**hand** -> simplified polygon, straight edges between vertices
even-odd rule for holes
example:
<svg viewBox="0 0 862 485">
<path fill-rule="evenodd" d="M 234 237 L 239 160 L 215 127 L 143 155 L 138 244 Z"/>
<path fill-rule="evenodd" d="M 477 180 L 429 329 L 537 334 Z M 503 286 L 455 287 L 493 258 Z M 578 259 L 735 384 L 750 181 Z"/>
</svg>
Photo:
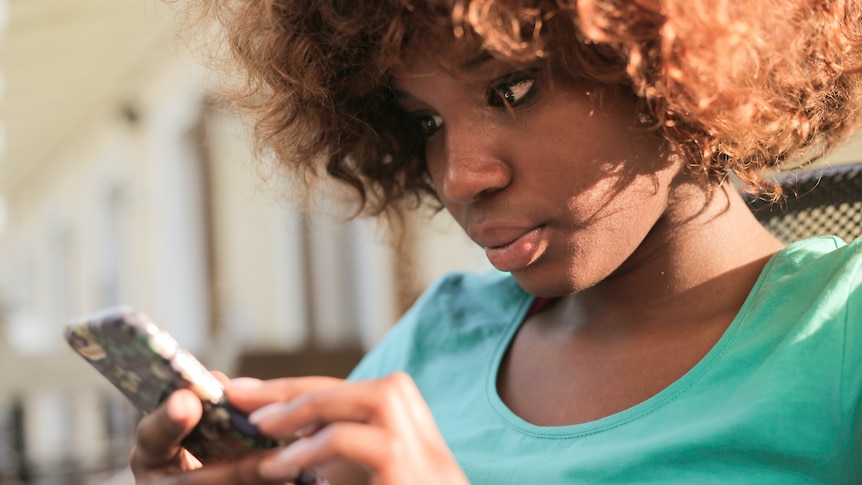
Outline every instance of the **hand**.
<svg viewBox="0 0 862 485">
<path fill-rule="evenodd" d="M 240 379 L 227 386 L 228 396 L 233 405 L 251 414 L 250 418 L 264 434 L 284 439 L 299 438 L 281 451 L 271 454 L 260 463 L 259 476 L 276 481 L 295 477 L 299 469 L 316 467 L 340 458 L 364 466 L 371 472 L 371 483 L 379 485 L 424 484 L 467 484 L 467 480 L 442 438 L 427 406 L 411 378 L 402 372 L 381 379 L 353 382 L 323 377 L 289 378 L 266 381 Z"/>
<path fill-rule="evenodd" d="M 139 425 L 135 443 L 130 458 L 130 465 L 138 485 L 205 485 L 222 484 L 255 485 L 274 483 L 265 479 L 258 473 L 260 461 L 266 454 L 256 454 L 234 463 L 202 467 L 201 463 L 182 447 L 180 442 L 194 427 L 200 419 L 202 410 L 199 398 L 189 390 L 179 390 L 171 395 L 164 404 L 142 419 Z"/>
<path fill-rule="evenodd" d="M 187 471 L 201 468 L 202 464 L 179 444 L 201 418 L 202 408 L 199 398 L 190 391 L 181 390 L 172 394 L 158 409 L 144 417 L 139 423 L 136 435 L 136 441 L 130 456 L 130 466 L 139 483 L 142 477 L 166 475 L 172 472 Z"/>
</svg>

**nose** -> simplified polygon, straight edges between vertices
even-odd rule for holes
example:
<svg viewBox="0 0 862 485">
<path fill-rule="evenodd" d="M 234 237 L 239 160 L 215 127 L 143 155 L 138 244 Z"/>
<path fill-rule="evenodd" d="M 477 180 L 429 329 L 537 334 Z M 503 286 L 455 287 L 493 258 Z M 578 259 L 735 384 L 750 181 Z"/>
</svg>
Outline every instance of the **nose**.
<svg viewBox="0 0 862 485">
<path fill-rule="evenodd" d="M 474 138 L 470 140 L 450 141 L 447 145 L 445 164 L 440 185 L 439 195 L 445 201 L 464 205 L 472 203 L 484 196 L 500 190 L 506 187 L 511 183 L 512 175 L 510 167 L 499 157 L 495 156 L 492 149 Z"/>
</svg>

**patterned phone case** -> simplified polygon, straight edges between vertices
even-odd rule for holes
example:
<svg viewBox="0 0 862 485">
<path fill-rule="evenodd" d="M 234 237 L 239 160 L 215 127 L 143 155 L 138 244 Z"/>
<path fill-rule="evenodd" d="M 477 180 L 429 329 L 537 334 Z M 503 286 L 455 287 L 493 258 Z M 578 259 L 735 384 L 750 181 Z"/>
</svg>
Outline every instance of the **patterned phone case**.
<svg viewBox="0 0 862 485">
<path fill-rule="evenodd" d="M 237 458 L 252 451 L 281 446 L 281 442 L 263 435 L 249 422 L 244 414 L 234 409 L 225 398 L 222 385 L 197 359 L 180 347 L 174 339 L 142 313 L 126 306 L 106 309 L 70 323 L 65 330 L 66 339 L 75 350 L 125 394 L 137 409 L 146 414 L 154 409 L 174 391 L 181 388 L 188 388 L 200 397 L 203 405 L 203 417 L 198 425 L 182 444 L 203 463 L 212 463 Z"/>
</svg>

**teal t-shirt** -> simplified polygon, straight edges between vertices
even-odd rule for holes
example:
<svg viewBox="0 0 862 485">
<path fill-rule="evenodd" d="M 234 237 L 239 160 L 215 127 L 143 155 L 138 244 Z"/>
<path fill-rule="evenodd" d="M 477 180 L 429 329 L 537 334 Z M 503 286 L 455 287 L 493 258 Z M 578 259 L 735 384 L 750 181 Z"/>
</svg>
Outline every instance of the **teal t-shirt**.
<svg viewBox="0 0 862 485">
<path fill-rule="evenodd" d="M 511 412 L 501 400 L 496 389 L 497 372 L 504 353 L 533 300 L 509 275 L 497 273 L 483 275 L 451 274 L 435 284 L 354 371 L 352 379 L 373 378 L 400 370 L 411 374 L 425 398 L 444 437 L 473 484 L 754 484 L 861 484 L 859 410 L 862 381 L 862 238 L 847 246 L 838 238 L 816 238 L 789 245 L 770 259 L 741 310 L 714 348 L 688 373 L 655 396 L 627 410 L 593 422 L 569 426 L 547 427 L 532 425 Z"/>
</svg>

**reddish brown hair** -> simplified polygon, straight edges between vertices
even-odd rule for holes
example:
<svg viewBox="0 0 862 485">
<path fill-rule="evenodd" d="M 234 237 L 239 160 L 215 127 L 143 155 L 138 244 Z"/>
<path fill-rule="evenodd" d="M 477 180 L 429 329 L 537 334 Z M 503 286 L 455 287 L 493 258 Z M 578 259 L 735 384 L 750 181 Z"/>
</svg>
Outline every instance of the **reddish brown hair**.
<svg viewBox="0 0 862 485">
<path fill-rule="evenodd" d="M 232 96 L 256 114 L 256 138 L 295 174 L 329 174 L 355 188 L 367 213 L 377 213 L 433 192 L 425 170 L 421 141 L 393 101 L 387 75 L 423 46 L 431 51 L 444 48 L 457 38 L 472 43 L 500 57 L 522 60 L 545 57 L 555 70 L 604 82 L 629 84 L 650 112 L 656 128 L 688 162 L 689 168 L 710 184 L 731 170 L 751 188 L 765 188 L 761 170 L 822 154 L 858 127 L 862 96 L 862 0 L 316 0 L 308 3 L 288 0 L 205 0 L 203 9 L 222 20 L 233 57 L 242 64 L 247 80 Z"/>
</svg>

